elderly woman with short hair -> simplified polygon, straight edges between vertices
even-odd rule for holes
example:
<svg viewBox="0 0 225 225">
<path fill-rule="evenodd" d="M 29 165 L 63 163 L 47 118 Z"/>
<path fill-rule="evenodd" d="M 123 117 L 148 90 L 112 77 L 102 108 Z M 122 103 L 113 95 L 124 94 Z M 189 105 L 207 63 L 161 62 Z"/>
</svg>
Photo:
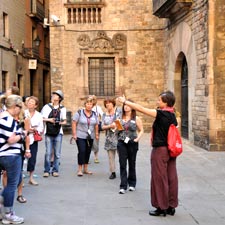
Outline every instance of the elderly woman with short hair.
<svg viewBox="0 0 225 225">
<path fill-rule="evenodd" d="M 88 170 L 88 164 L 90 156 L 94 138 L 99 139 L 98 126 L 98 118 L 95 112 L 92 111 L 93 105 L 93 98 L 90 96 L 88 96 L 85 101 L 84 105 L 84 109 L 81 109 L 76 112 L 73 117 L 72 126 L 72 138 L 76 140 L 76 142 L 78 149 L 78 171 L 77 175 L 81 177 L 83 174 L 92 174 L 92 172 Z"/>
</svg>

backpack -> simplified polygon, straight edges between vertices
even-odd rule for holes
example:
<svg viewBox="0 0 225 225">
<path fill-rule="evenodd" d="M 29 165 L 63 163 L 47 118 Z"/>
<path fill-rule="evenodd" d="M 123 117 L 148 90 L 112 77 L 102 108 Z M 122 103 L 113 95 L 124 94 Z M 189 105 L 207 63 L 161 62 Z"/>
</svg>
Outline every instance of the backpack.
<svg viewBox="0 0 225 225">
<path fill-rule="evenodd" d="M 48 117 L 49 118 L 55 118 L 55 123 L 47 122 L 46 123 L 46 135 L 51 136 L 57 136 L 59 134 L 61 126 L 59 123 L 60 121 L 60 113 L 61 113 L 60 111 L 64 106 L 61 105 L 58 109 L 56 109 L 50 104 L 47 105 L 52 109 Z"/>
<path fill-rule="evenodd" d="M 92 111 L 92 113 L 91 118 L 93 114 L 94 115 L 97 122 L 97 115 L 95 111 Z M 80 109 L 77 111 L 79 115 L 79 117 L 77 122 L 78 122 L 81 115 L 81 110 L 83 109 Z"/>
<path fill-rule="evenodd" d="M 182 152 L 183 151 L 182 146 L 182 142 L 179 132 L 177 128 L 174 124 L 171 124 L 168 131 L 167 141 L 168 145 L 169 153 L 171 157 L 175 157 L 179 156 Z"/>
</svg>

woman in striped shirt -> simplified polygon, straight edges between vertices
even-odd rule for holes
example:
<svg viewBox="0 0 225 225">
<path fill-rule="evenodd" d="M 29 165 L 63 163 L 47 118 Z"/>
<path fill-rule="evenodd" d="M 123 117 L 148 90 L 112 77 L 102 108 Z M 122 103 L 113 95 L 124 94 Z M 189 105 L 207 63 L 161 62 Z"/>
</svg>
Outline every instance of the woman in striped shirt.
<svg viewBox="0 0 225 225">
<path fill-rule="evenodd" d="M 15 215 L 13 211 L 13 205 L 15 193 L 17 187 L 21 180 L 21 170 L 22 160 L 21 153 L 22 145 L 23 141 L 27 135 L 27 131 L 23 131 L 18 125 L 14 117 L 22 107 L 22 98 L 17 95 L 11 95 L 6 98 L 5 103 L 6 111 L 2 112 L 0 118 L 0 167 L 2 167 L 6 170 L 7 174 L 7 184 L 2 193 L 2 197 L 4 198 L 4 208 L 5 214 L 2 221 L 3 224 L 15 223 L 19 224 L 24 222 L 24 219 Z M 29 153 L 24 154 L 30 154 Z"/>
</svg>

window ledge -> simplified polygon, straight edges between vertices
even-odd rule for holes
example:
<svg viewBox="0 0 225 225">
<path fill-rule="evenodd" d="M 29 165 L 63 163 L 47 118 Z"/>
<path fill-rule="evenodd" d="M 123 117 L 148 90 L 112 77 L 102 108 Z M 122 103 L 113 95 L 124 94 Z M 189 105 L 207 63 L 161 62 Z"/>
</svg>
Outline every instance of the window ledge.
<svg viewBox="0 0 225 225">
<path fill-rule="evenodd" d="M 67 8 L 85 8 L 90 7 L 92 8 L 101 7 L 101 8 L 105 6 L 105 3 L 103 1 L 95 2 L 84 2 L 86 1 L 80 2 L 76 2 L 68 1 L 69 2 L 64 4 L 64 6 Z"/>
</svg>

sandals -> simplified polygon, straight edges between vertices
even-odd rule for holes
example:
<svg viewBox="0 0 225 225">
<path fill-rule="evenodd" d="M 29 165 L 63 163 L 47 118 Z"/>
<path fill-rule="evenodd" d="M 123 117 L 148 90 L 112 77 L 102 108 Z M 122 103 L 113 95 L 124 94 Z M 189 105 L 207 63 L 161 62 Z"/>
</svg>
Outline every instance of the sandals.
<svg viewBox="0 0 225 225">
<path fill-rule="evenodd" d="M 82 173 L 82 171 L 78 171 L 77 176 L 81 177 L 82 175 L 83 177 L 83 174 L 92 175 L 94 173 L 90 171 L 85 171 Z"/>
<path fill-rule="evenodd" d="M 38 183 L 34 180 L 30 180 L 29 183 L 31 185 L 38 186 Z"/>
<path fill-rule="evenodd" d="M 95 158 L 94 163 L 100 163 L 98 159 L 96 159 Z"/>
<path fill-rule="evenodd" d="M 20 203 L 26 203 L 27 201 L 24 197 L 23 195 L 19 195 L 17 198 L 17 201 Z"/>
<path fill-rule="evenodd" d="M 82 177 L 80 176 L 84 176 L 83 175 L 82 171 L 78 171 L 77 176 Z"/>
<path fill-rule="evenodd" d="M 94 172 L 88 171 L 84 171 L 84 174 L 92 175 L 93 173 Z"/>
</svg>

